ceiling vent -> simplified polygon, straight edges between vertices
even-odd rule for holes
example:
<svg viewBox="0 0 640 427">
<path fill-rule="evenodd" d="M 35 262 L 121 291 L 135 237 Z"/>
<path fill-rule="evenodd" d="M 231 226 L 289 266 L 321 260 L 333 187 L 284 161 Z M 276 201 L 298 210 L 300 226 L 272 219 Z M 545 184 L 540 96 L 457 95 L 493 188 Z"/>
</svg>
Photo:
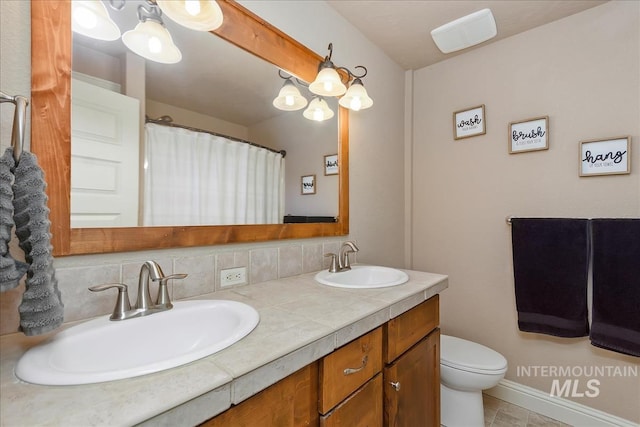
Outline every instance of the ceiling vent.
<svg viewBox="0 0 640 427">
<path fill-rule="evenodd" d="M 488 40 L 496 36 L 497 32 L 495 20 L 490 9 L 484 9 L 443 25 L 431 31 L 431 35 L 438 48 L 444 53 L 450 53 L 473 46 Z"/>
</svg>

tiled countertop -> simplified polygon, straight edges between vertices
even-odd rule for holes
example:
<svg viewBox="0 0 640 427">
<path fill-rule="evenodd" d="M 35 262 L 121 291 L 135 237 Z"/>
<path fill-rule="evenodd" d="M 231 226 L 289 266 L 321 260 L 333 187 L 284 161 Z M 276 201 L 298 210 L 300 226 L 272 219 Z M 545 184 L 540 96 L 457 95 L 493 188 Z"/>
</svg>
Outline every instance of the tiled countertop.
<svg viewBox="0 0 640 427">
<path fill-rule="evenodd" d="M 68 426 L 126 426 L 138 424 L 159 425 L 195 425 L 221 412 L 343 345 L 446 289 L 447 276 L 437 274 L 405 270 L 409 276 L 409 282 L 396 287 L 358 290 L 335 288 L 318 284 L 311 273 L 232 289 L 201 296 L 197 299 L 227 299 L 243 302 L 254 307 L 260 313 L 260 322 L 254 331 L 237 343 L 215 354 L 183 366 L 135 378 L 80 386 L 42 386 L 23 383 L 14 376 L 14 368 L 21 355 L 39 340 L 18 333 L 0 337 L 1 380 L 0 385 L 0 425 L 10 427 L 43 425 Z M 159 340 L 163 331 L 158 331 Z"/>
</svg>

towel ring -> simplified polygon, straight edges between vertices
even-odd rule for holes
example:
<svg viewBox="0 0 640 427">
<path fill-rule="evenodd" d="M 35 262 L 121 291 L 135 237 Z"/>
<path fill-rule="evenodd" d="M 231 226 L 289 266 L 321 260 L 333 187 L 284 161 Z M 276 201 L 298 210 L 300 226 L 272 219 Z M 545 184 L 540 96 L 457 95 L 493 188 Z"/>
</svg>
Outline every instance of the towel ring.
<svg viewBox="0 0 640 427">
<path fill-rule="evenodd" d="M 11 141 L 11 145 L 13 149 L 13 155 L 16 162 L 19 160 L 23 150 L 26 121 L 26 108 L 28 104 L 28 98 L 18 95 L 14 96 L 10 96 L 0 91 L 0 103 L 9 102 L 13 103 L 16 106 L 14 116 Z"/>
</svg>

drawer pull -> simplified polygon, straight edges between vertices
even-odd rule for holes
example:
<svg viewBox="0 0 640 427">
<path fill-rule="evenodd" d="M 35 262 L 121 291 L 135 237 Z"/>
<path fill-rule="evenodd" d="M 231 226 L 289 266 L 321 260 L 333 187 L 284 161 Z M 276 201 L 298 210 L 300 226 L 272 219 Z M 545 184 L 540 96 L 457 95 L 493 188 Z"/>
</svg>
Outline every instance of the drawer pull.
<svg viewBox="0 0 640 427">
<path fill-rule="evenodd" d="M 359 372 L 364 369 L 367 364 L 368 360 L 368 356 L 366 354 L 362 359 L 362 365 L 358 368 L 347 368 L 343 370 L 344 375 L 350 375 Z"/>
<path fill-rule="evenodd" d="M 395 382 L 391 381 L 390 384 L 396 391 L 399 391 L 401 387 L 401 386 L 400 382 Z"/>
</svg>

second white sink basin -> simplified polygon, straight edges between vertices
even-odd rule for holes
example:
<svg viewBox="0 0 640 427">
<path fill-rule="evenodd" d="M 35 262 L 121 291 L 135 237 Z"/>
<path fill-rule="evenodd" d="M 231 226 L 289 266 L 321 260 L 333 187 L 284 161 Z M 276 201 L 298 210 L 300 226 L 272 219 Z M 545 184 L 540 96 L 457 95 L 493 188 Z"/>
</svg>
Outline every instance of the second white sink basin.
<svg viewBox="0 0 640 427">
<path fill-rule="evenodd" d="M 28 350 L 19 361 L 15 371 L 18 378 L 27 382 L 46 385 L 69 385 L 95 383 L 139 376 L 179 366 L 210 355 L 231 345 L 249 334 L 259 322 L 259 315 L 255 309 L 243 303 L 224 300 L 175 301 L 173 309 L 147 316 L 120 321 L 110 321 L 107 316 L 89 321 L 70 328 L 55 335 L 50 340 Z"/>
<path fill-rule="evenodd" d="M 370 288 L 380 288 L 400 285 L 408 281 L 408 275 L 403 271 L 387 267 L 358 265 L 352 266 L 350 270 L 334 273 L 325 270 L 318 272 L 315 276 L 315 280 L 322 284 L 330 286 L 346 288 L 359 288 L 363 289 Z"/>
</svg>

